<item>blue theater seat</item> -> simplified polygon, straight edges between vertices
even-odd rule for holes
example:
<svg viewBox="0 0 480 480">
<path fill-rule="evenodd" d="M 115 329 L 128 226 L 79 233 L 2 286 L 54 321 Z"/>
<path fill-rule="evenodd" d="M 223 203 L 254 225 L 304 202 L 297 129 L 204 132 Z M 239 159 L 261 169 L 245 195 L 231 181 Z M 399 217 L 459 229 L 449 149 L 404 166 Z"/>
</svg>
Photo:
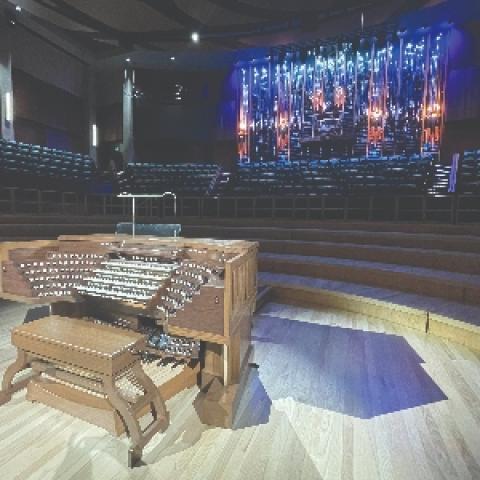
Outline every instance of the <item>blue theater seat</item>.
<svg viewBox="0 0 480 480">
<path fill-rule="evenodd" d="M 328 160 L 298 161 L 289 163 L 284 161 L 272 162 L 254 162 L 240 166 L 238 174 L 232 181 L 233 185 L 232 193 L 236 195 L 263 195 L 267 194 L 278 195 L 319 195 L 327 193 L 344 194 L 358 194 L 401 193 L 407 192 L 420 194 L 426 192 L 426 178 L 432 158 L 422 158 L 418 155 L 406 156 L 393 156 L 387 157 L 367 158 L 359 156 L 348 159 L 344 158 L 336 158 Z"/>
<path fill-rule="evenodd" d="M 166 191 L 172 192 L 178 195 L 189 196 L 201 196 L 211 193 L 210 189 L 221 172 L 218 166 L 213 164 L 159 164 L 145 163 L 139 164 L 131 165 L 117 176 L 118 188 L 120 192 L 124 192 L 142 194 L 160 194 Z"/>
<path fill-rule="evenodd" d="M 3 140 L 0 143 L 0 172 L 2 176 L 2 185 L 26 188 L 51 188 L 59 190 L 73 190 L 84 189 L 86 184 L 92 180 L 92 174 L 94 170 L 94 164 L 91 158 L 84 155 L 41 146 Z M 77 163 L 73 164 L 75 158 Z"/>
</svg>

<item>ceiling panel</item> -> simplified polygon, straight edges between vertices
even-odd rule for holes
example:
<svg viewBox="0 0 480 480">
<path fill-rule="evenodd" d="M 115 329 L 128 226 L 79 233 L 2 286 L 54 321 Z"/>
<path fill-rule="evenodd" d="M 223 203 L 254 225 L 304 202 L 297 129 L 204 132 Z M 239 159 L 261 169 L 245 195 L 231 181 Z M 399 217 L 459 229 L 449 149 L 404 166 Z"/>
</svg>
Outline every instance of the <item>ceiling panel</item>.
<svg viewBox="0 0 480 480">
<path fill-rule="evenodd" d="M 90 29 L 66 16 L 60 14 L 51 8 L 47 7 L 36 1 L 32 0 L 8 0 L 12 7 L 19 5 L 22 9 L 36 17 L 46 20 L 51 23 L 58 25 L 59 27 L 71 30 L 89 31 Z"/>
<path fill-rule="evenodd" d="M 244 15 L 220 6 L 222 3 L 227 4 L 230 2 L 221 1 L 216 3 L 206 0 L 202 1 L 196 0 L 176 0 L 175 2 L 177 6 L 197 19 L 204 24 L 213 26 L 226 25 L 233 24 L 231 25 L 256 23 L 259 19 L 253 15 Z"/>
<path fill-rule="evenodd" d="M 177 28 L 181 26 L 145 3 L 137 0 L 63 0 L 70 6 L 106 24 L 115 29 L 126 32 L 162 30 L 169 30 Z M 159 0 L 160 4 L 166 0 Z"/>
<path fill-rule="evenodd" d="M 296 1 L 288 0 L 263 0 L 259 1 L 251 0 L 238 0 L 238 1 L 247 5 L 251 5 L 253 8 L 261 6 L 264 8 L 268 8 L 274 10 L 280 10 L 298 13 L 302 11 L 325 11 L 332 7 L 339 7 L 346 4 L 352 5 L 366 3 L 362 0 L 294 0 Z"/>
<path fill-rule="evenodd" d="M 12 12 L 18 3 L 40 27 L 48 28 L 72 43 L 99 57 L 110 55 L 123 56 L 142 51 L 164 52 L 166 56 L 183 51 L 190 54 L 215 49 L 219 51 L 238 50 L 251 46 L 267 47 L 304 42 L 360 29 L 360 13 L 365 12 L 365 26 L 390 20 L 406 8 L 420 8 L 423 3 L 435 4 L 443 0 L 218 0 L 0 0 L 0 4 L 9 1 Z M 200 31 L 201 41 L 196 46 L 190 39 L 190 31 Z"/>
</svg>

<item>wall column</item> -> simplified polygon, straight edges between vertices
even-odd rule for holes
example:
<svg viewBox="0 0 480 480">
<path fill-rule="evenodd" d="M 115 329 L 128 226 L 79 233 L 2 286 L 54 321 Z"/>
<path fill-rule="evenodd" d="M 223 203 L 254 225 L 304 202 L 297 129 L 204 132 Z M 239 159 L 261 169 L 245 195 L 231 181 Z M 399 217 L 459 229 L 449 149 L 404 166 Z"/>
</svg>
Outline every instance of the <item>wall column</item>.
<svg viewBox="0 0 480 480">
<path fill-rule="evenodd" d="M 10 102 L 13 116 L 14 112 L 13 86 L 12 77 L 12 63 L 10 26 L 5 18 L 0 13 L 0 99 L 0 136 L 5 139 L 10 140 L 15 140 L 13 120 L 7 121 L 6 117 L 8 109 L 6 102 L 7 93 L 10 93 Z"/>
<path fill-rule="evenodd" d="M 124 166 L 125 167 L 129 164 L 135 162 L 134 141 L 134 129 L 133 120 L 134 95 L 133 95 L 135 71 L 129 67 L 124 70 L 123 95 L 123 141 L 122 150 Z"/>
</svg>

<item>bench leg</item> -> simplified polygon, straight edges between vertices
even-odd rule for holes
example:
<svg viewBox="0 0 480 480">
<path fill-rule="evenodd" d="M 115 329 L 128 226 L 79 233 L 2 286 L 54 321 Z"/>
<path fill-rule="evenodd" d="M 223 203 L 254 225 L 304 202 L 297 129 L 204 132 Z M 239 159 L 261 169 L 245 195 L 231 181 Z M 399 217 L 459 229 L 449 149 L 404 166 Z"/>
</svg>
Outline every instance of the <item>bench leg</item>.
<svg viewBox="0 0 480 480">
<path fill-rule="evenodd" d="M 137 447 L 131 447 L 128 451 L 128 467 L 131 468 L 136 467 L 134 466 L 138 465 L 141 460 L 142 456 L 143 448 Z"/>
<path fill-rule="evenodd" d="M 136 417 L 136 408 L 139 408 L 139 404 L 131 404 L 121 396 L 116 387 L 114 378 L 106 376 L 103 379 L 103 388 L 106 395 L 111 404 L 118 412 L 124 421 L 128 435 L 130 438 L 130 448 L 128 454 L 128 465 L 131 468 L 141 460 L 144 447 L 157 432 L 164 431 L 168 425 L 169 421 L 169 416 L 164 402 L 158 390 L 151 379 L 145 374 L 140 364 L 132 366 L 131 372 L 134 381 L 142 387 L 144 391 L 143 401 L 149 403 L 154 421 L 144 430 L 141 429 L 139 422 Z"/>
<path fill-rule="evenodd" d="M 130 438 L 131 447 L 129 451 L 129 464 L 131 460 L 135 463 L 141 458 L 143 448 L 142 441 L 142 434 L 140 426 L 129 403 L 120 395 L 116 387 L 114 378 L 106 376 L 103 380 L 103 387 L 108 399 L 113 407 L 116 409 L 122 418 L 125 424 L 127 432 Z"/>
<path fill-rule="evenodd" d="M 16 360 L 6 369 L 2 382 L 2 388 L 0 392 L 0 406 L 10 400 L 13 393 L 25 387 L 30 379 L 30 377 L 14 384 L 13 381 L 15 375 L 29 367 L 29 362 L 26 353 L 22 350 L 18 348 Z"/>
<path fill-rule="evenodd" d="M 169 425 L 169 415 L 164 401 L 158 389 L 148 375 L 144 371 L 140 364 L 136 364 L 132 369 L 135 378 L 142 387 L 145 395 L 148 395 L 151 399 L 150 405 L 153 418 L 161 423 L 160 431 L 164 431 Z"/>
</svg>

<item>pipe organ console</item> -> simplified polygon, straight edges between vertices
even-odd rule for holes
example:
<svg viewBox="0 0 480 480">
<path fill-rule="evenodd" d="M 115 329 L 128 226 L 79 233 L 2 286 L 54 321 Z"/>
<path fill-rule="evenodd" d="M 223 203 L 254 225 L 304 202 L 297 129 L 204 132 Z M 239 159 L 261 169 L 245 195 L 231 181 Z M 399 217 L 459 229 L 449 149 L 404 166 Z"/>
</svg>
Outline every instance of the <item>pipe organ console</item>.
<svg viewBox="0 0 480 480">
<path fill-rule="evenodd" d="M 168 427 L 168 414 L 164 401 L 183 389 L 198 384 L 200 389 L 194 403 L 201 420 L 208 424 L 231 427 L 248 363 L 250 348 L 251 318 L 254 310 L 256 294 L 257 244 L 252 242 L 200 239 L 133 237 L 122 235 L 91 235 L 87 236 L 63 236 L 54 241 L 39 241 L 4 244 L 0 249 L 1 271 L 0 292 L 3 297 L 35 303 L 50 303 L 50 316 L 13 328 L 12 343 L 17 347 L 18 359 L 6 370 L 0 394 L 0 404 L 9 400 L 14 391 L 27 387 L 27 399 L 44 403 L 100 426 L 117 435 L 125 432 L 130 436 L 129 464 L 137 462 L 145 445 L 155 433 Z M 154 419 L 144 431 L 140 427 L 139 419 L 149 413 Z M 28 375 L 18 376 L 22 370 L 28 370 Z"/>
</svg>

